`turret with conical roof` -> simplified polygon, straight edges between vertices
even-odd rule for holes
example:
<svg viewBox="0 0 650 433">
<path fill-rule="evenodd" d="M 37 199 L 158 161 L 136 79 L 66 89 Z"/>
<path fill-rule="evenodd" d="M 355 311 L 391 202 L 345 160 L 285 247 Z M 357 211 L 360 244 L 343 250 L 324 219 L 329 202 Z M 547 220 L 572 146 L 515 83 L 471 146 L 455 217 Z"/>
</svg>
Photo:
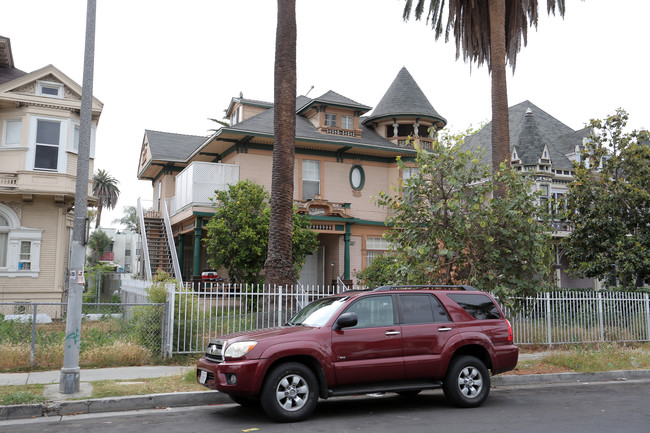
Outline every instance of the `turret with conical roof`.
<svg viewBox="0 0 650 433">
<path fill-rule="evenodd" d="M 402 67 L 398 74 L 370 116 L 363 120 L 364 125 L 371 127 L 386 138 L 392 140 L 397 140 L 397 144 L 402 144 L 408 136 L 433 137 L 436 131 L 442 129 L 448 121 L 436 111 L 406 68 Z"/>
</svg>

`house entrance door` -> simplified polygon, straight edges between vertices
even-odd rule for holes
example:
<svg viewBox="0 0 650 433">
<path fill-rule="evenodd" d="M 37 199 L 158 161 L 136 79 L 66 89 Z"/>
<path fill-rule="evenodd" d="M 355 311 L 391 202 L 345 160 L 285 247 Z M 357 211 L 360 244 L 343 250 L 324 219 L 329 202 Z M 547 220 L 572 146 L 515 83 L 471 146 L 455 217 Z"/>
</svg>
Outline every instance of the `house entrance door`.
<svg viewBox="0 0 650 433">
<path fill-rule="evenodd" d="M 323 286 L 325 281 L 324 274 L 325 246 L 320 246 L 316 252 L 307 256 L 299 278 L 299 284 L 303 285 L 307 289 L 312 289 L 310 287 Z"/>
</svg>

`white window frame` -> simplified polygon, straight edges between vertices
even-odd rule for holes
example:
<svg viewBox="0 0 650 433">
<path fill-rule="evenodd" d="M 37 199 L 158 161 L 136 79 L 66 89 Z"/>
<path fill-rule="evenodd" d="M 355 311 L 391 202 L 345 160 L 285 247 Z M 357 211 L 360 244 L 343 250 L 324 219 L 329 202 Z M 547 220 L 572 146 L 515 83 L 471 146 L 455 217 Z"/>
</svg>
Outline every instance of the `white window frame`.
<svg viewBox="0 0 650 433">
<path fill-rule="evenodd" d="M 337 114 L 335 113 L 325 113 L 325 126 L 333 127 L 337 127 Z"/>
<path fill-rule="evenodd" d="M 1 146 L 5 147 L 16 147 L 21 145 L 22 139 L 22 118 L 6 118 L 3 123 L 3 130 Z M 14 124 L 18 124 L 19 131 L 18 142 L 14 143 L 8 142 L 9 128 L 10 123 Z"/>
<path fill-rule="evenodd" d="M 80 123 L 77 121 L 70 121 L 70 134 L 68 142 L 68 146 L 67 151 L 78 155 L 78 148 L 80 140 Z M 95 148 L 96 130 L 96 126 L 92 125 L 91 128 L 91 137 L 89 155 L 90 159 L 95 157 Z M 75 134 L 78 129 L 79 135 L 78 140 L 76 140 Z"/>
<path fill-rule="evenodd" d="M 370 265 L 375 258 L 383 254 L 390 249 L 387 240 L 382 237 L 370 236 L 366 236 L 366 267 Z"/>
<path fill-rule="evenodd" d="M 354 129 L 354 116 L 342 115 L 341 118 L 341 128 L 343 129 L 347 129 L 351 130 Z"/>
<path fill-rule="evenodd" d="M 68 130 L 71 124 L 68 120 L 59 118 L 42 116 L 30 116 L 29 141 L 29 149 L 26 155 L 25 169 L 31 171 L 66 173 L 67 167 L 67 160 L 66 153 L 69 145 Z M 41 144 L 36 142 L 38 122 L 40 120 L 44 121 L 57 122 L 60 124 L 59 135 L 57 165 L 56 169 L 35 168 L 36 150 L 37 146 L 48 146 L 52 147 L 55 145 Z"/>
<path fill-rule="evenodd" d="M 321 184 L 320 180 L 321 172 L 320 165 L 321 165 L 319 160 L 302 160 L 302 200 L 314 199 L 315 195 L 320 195 L 321 191 Z M 309 197 L 305 195 L 305 182 L 313 182 L 318 184 L 318 191 L 313 197 Z"/>
<path fill-rule="evenodd" d="M 38 80 L 37 83 L 36 94 L 40 96 L 48 97 L 53 98 L 63 99 L 64 95 L 64 85 L 60 83 L 53 82 L 47 81 L 42 81 Z M 57 90 L 57 95 L 47 93 L 43 93 L 43 88 L 52 88 Z"/>
<path fill-rule="evenodd" d="M 6 205 L 0 204 L 0 213 L 8 222 L 8 226 L 2 226 L 2 231 L 8 235 L 7 240 L 6 263 L 0 269 L 0 279 L 5 278 L 28 277 L 37 278 L 40 271 L 40 254 L 43 229 L 30 228 L 21 226 L 18 217 L 14 211 Z M 29 257 L 24 257 L 25 252 L 21 254 L 21 248 L 26 242 L 29 246 Z M 25 269 L 19 263 L 29 263 L 29 269 Z"/>
</svg>

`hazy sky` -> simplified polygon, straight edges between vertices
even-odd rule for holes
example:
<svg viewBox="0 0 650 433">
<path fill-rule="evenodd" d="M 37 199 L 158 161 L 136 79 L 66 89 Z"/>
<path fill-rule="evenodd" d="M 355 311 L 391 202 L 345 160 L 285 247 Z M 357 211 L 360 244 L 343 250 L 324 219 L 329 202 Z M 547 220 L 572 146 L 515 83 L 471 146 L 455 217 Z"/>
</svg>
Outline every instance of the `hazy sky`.
<svg viewBox="0 0 650 433">
<path fill-rule="evenodd" d="M 273 73 L 276 14 L 276 0 L 97 0 L 94 94 L 105 106 L 99 122 L 95 168 L 106 169 L 120 181 L 121 194 L 116 211 L 103 213 L 103 227 L 122 215 L 122 206 L 134 205 L 138 197 L 151 200 L 151 183 L 137 180 L 138 158 L 145 129 L 205 136 L 216 125 L 207 118 L 221 118 L 232 97 L 242 92 L 246 98 L 273 101 Z M 404 0 L 297 0 L 298 52 L 298 93 L 315 97 L 332 90 L 365 105 L 375 107 L 402 66 L 406 67 L 453 132 L 490 120 L 490 83 L 487 68 L 455 61 L 455 44 L 434 40 L 432 29 L 423 22 L 403 23 L 401 16 Z M 528 44 L 519 54 L 515 74 L 508 73 L 509 106 L 529 100 L 575 130 L 581 128 L 590 118 L 602 118 L 621 107 L 630 112 L 630 128 L 650 127 L 650 98 L 647 18 L 650 14 L 650 2 L 643 0 L 566 0 L 566 18 L 546 16 L 546 1 L 540 0 L 539 29 L 529 31 Z M 0 35 L 10 38 L 16 67 L 29 73 L 51 63 L 75 81 L 82 83 L 86 0 L 24 0 L 4 2 L 0 16 Z"/>
</svg>

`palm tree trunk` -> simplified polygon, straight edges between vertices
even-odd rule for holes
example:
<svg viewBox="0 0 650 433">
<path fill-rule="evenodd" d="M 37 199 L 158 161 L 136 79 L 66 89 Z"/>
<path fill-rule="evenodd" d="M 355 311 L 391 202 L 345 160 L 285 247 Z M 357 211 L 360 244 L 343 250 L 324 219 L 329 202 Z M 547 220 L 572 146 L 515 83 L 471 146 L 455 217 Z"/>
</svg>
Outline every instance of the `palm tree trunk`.
<svg viewBox="0 0 650 433">
<path fill-rule="evenodd" d="M 102 205 L 100 200 L 98 203 L 96 218 L 96 223 L 95 228 L 97 229 L 100 225 L 102 210 Z"/>
<path fill-rule="evenodd" d="M 488 0 L 490 31 L 490 57 L 491 79 L 492 111 L 492 165 L 493 173 L 497 172 L 502 161 L 509 164 L 510 158 L 508 106 L 506 71 L 506 39 L 505 30 L 506 0 Z M 505 192 L 503 185 L 498 185 L 495 193 L 495 197 L 505 197 Z"/>
<path fill-rule="evenodd" d="M 269 237 L 267 260 L 265 264 L 265 280 L 267 284 L 287 285 L 294 283 L 295 279 L 292 256 L 292 232 L 295 148 L 296 110 L 296 31 L 295 0 L 278 0 L 278 5 L 274 83 L 274 139 Z"/>
</svg>

